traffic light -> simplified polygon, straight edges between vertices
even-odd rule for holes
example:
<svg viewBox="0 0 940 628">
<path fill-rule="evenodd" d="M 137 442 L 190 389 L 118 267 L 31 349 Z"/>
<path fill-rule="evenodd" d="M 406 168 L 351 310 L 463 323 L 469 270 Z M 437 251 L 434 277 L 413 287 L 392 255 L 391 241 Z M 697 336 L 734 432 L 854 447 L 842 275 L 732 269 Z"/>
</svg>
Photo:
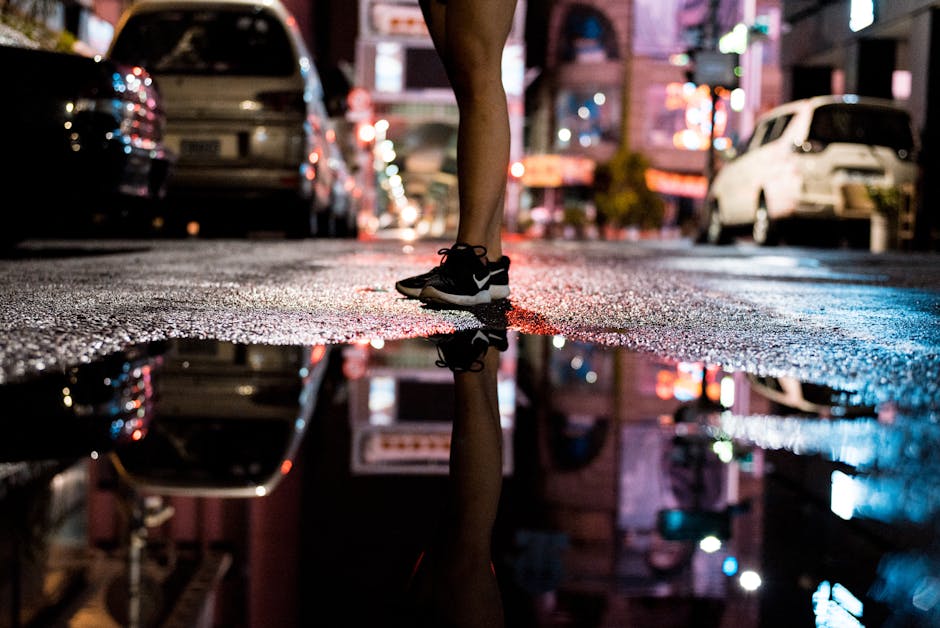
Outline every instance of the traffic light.
<svg viewBox="0 0 940 628">
<path fill-rule="evenodd" d="M 758 39 L 767 39 L 770 35 L 770 24 L 767 16 L 759 16 L 749 28 L 749 37 L 751 40 Z"/>
</svg>

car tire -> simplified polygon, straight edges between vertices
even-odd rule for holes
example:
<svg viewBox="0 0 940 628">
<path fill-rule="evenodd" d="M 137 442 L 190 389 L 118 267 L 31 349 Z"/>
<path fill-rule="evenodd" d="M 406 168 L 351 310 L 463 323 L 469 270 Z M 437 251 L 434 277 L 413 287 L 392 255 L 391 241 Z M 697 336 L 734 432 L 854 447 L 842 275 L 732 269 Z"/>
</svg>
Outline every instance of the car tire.
<svg viewBox="0 0 940 628">
<path fill-rule="evenodd" d="M 332 238 L 336 236 L 336 217 L 333 211 L 332 206 L 317 213 L 316 222 L 316 230 L 315 232 L 318 237 L 328 238 Z"/>
<path fill-rule="evenodd" d="M 769 246 L 776 245 L 778 241 L 778 226 L 770 217 L 765 198 L 761 195 L 756 210 L 752 230 L 752 238 L 755 244 L 763 246 Z"/>
<path fill-rule="evenodd" d="M 722 224 L 717 200 L 713 200 L 708 203 L 708 208 L 706 217 L 705 236 L 705 242 L 714 245 L 721 245 L 728 244 L 730 241 L 726 227 Z"/>
<path fill-rule="evenodd" d="M 316 226 L 315 224 L 317 212 L 313 206 L 313 201 L 306 199 L 298 199 L 289 205 L 288 215 L 286 219 L 286 237 L 289 239 L 304 239 L 312 237 L 316 232 Z"/>
</svg>

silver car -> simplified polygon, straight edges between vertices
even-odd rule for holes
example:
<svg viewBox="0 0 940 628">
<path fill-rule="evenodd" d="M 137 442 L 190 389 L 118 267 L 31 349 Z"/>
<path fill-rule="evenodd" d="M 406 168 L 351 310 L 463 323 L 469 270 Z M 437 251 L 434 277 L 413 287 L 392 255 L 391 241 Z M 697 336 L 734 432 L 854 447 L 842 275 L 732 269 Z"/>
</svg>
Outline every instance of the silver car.
<svg viewBox="0 0 940 628">
<path fill-rule="evenodd" d="M 169 196 L 231 200 L 262 199 L 276 201 L 263 206 L 266 215 L 277 209 L 277 218 L 290 236 L 305 237 L 315 232 L 318 212 L 328 211 L 332 202 L 333 174 L 327 163 L 329 121 L 320 77 L 292 16 L 278 0 L 138 0 L 125 11 L 117 26 L 108 56 L 149 69 L 162 87 L 167 119 L 166 141 L 179 157 L 168 183 Z"/>
</svg>

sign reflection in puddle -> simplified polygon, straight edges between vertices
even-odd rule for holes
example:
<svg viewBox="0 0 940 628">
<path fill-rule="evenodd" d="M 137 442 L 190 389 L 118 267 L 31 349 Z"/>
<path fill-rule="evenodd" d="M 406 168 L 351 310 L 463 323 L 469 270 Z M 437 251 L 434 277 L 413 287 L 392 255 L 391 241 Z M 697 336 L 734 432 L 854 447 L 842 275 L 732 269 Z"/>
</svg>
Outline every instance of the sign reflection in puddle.
<svg viewBox="0 0 940 628">
<path fill-rule="evenodd" d="M 177 612 L 199 592 L 218 622 L 247 615 L 248 620 L 294 626 L 342 616 L 349 625 L 406 625 L 418 611 L 474 609 L 502 615 L 507 626 L 606 625 L 628 622 L 632 625 L 789 625 L 940 625 L 940 568 L 936 540 L 939 427 L 936 407 L 913 411 L 902 403 L 866 405 L 847 390 L 722 370 L 720 365 L 685 363 L 548 336 L 472 329 L 452 336 L 327 347 L 249 346 L 198 340 L 160 342 L 63 373 L 0 387 L 3 415 L 0 472 L 6 581 L 0 585 L 19 621 L 32 621 L 63 607 L 81 581 L 88 604 L 120 623 L 144 625 Z M 461 556 L 477 558 L 477 586 L 442 588 Z"/>
</svg>

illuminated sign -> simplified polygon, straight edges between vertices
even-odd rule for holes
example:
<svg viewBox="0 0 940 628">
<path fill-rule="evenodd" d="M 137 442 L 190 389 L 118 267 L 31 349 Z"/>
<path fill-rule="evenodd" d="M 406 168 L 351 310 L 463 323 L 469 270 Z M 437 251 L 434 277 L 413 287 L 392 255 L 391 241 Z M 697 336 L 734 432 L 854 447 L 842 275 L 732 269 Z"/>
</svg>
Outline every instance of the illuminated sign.
<svg viewBox="0 0 940 628">
<path fill-rule="evenodd" d="M 875 20 L 875 11 L 874 0 L 852 0 L 850 8 L 849 27 L 854 32 L 859 31 L 873 24 Z"/>
<path fill-rule="evenodd" d="M 379 92 L 400 93 L 403 87 L 404 62 L 402 45 L 392 42 L 381 42 L 376 45 L 375 64 L 375 90 Z"/>
<path fill-rule="evenodd" d="M 698 175 L 670 172 L 656 169 L 648 168 L 645 174 L 647 186 L 650 190 L 663 194 L 701 199 L 705 197 L 708 182 L 704 176 Z"/>
<path fill-rule="evenodd" d="M 523 185 L 530 187 L 560 187 L 564 185 L 593 185 L 594 178 L 595 162 L 591 159 L 583 157 L 549 154 L 527 156 L 523 160 L 524 172 L 521 179 Z"/>
<path fill-rule="evenodd" d="M 417 36 L 428 37 L 429 35 L 423 15 L 418 5 L 382 4 L 375 4 L 372 9 L 372 24 L 376 33 L 383 35 L 410 36 Z"/>
</svg>

